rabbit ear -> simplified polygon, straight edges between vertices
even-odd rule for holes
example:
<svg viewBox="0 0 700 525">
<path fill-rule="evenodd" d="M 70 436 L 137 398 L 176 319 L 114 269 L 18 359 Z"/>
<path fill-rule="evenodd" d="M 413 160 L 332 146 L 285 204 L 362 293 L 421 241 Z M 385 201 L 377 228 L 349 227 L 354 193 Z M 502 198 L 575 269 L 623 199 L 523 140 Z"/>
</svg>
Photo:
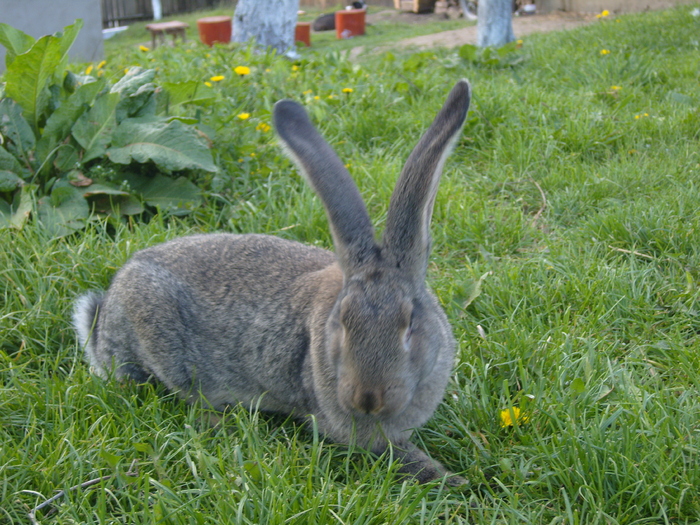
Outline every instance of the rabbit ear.
<svg viewBox="0 0 700 525">
<path fill-rule="evenodd" d="M 467 80 L 460 80 L 451 91 L 444 105 L 409 157 L 400 176 L 390 201 L 385 230 L 383 237 L 384 247 L 394 258 L 398 267 L 403 268 L 421 282 L 424 280 L 431 245 L 430 222 L 439 182 L 445 161 L 457 140 L 468 111 L 470 100 L 470 86 Z"/>
<path fill-rule="evenodd" d="M 274 105 L 273 118 L 276 131 L 290 157 L 296 163 L 323 203 L 330 223 L 337 254 L 342 268 L 348 273 L 368 261 L 377 257 L 379 249 L 374 239 L 374 231 L 364 203 L 358 189 L 344 165 L 330 146 L 321 136 L 311 123 L 303 107 L 290 100 L 281 100 Z"/>
</svg>

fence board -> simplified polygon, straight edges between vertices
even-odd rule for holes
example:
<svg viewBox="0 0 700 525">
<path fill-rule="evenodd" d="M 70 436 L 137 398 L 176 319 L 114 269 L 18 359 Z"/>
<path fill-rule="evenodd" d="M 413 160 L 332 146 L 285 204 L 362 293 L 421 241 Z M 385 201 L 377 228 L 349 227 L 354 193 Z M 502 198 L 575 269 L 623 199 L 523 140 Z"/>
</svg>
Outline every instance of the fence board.
<svg viewBox="0 0 700 525">
<path fill-rule="evenodd" d="M 126 25 L 134 22 L 154 19 L 151 0 L 101 0 L 103 25 L 104 28 Z M 226 5 L 232 5 L 235 0 L 161 0 L 163 16 L 169 16 Z"/>
</svg>

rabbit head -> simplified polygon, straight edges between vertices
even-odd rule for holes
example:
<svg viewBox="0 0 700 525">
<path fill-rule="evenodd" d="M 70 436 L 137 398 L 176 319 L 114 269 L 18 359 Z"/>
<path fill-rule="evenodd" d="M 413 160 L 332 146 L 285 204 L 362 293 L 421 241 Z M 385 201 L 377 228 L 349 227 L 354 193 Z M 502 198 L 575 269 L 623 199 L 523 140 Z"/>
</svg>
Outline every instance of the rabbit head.
<svg viewBox="0 0 700 525">
<path fill-rule="evenodd" d="M 332 230 L 338 263 L 342 271 L 342 287 L 326 321 L 324 343 L 315 357 L 317 389 L 326 392 L 320 398 L 334 397 L 341 410 L 357 419 L 367 418 L 389 422 L 400 419 L 412 405 L 418 407 L 406 422 L 413 426 L 419 426 L 430 416 L 442 397 L 452 363 L 454 343 L 445 315 L 424 283 L 431 245 L 430 223 L 439 181 L 445 160 L 455 143 L 465 119 L 470 99 L 470 86 L 464 79 L 454 87 L 445 104 L 406 162 L 391 198 L 384 232 L 380 242 L 376 241 L 373 227 L 360 194 L 344 165 L 311 124 L 303 108 L 294 102 L 285 100 L 277 103 L 274 110 L 275 127 L 282 143 L 323 202 Z"/>
</svg>

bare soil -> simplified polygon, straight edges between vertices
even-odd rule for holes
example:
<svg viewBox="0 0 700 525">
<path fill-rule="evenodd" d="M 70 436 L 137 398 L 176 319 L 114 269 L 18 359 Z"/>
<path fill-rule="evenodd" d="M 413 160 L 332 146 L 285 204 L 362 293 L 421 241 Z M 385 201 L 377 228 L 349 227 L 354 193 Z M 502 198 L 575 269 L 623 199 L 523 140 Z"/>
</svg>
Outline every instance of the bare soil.
<svg viewBox="0 0 700 525">
<path fill-rule="evenodd" d="M 596 20 L 595 15 L 589 14 L 562 12 L 555 12 L 543 15 L 513 16 L 513 28 L 517 39 L 533 33 L 566 30 L 590 23 Z M 370 50 L 360 46 L 351 50 L 351 58 L 366 52 L 379 52 L 392 47 L 414 47 L 419 49 L 438 46 L 451 48 L 465 44 L 476 44 L 477 38 L 477 27 L 475 25 L 459 29 L 440 32 L 401 40 L 389 46 L 380 46 Z M 375 14 L 369 13 L 366 21 L 371 24 L 381 21 L 394 21 L 402 23 L 419 24 L 444 19 L 444 15 L 426 14 L 417 14 L 387 10 Z"/>
</svg>

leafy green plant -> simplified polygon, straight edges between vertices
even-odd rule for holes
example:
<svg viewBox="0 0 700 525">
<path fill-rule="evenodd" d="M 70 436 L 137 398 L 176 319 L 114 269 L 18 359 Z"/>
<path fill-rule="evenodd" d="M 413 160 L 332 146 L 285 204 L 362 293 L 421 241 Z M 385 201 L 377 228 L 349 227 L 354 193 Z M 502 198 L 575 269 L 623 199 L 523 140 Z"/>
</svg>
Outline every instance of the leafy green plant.
<svg viewBox="0 0 700 525">
<path fill-rule="evenodd" d="M 522 41 L 513 41 L 499 48 L 493 48 L 489 47 L 481 48 L 475 45 L 467 44 L 460 46 L 458 53 L 459 57 L 469 63 L 491 67 L 508 67 L 516 65 L 523 61 L 523 57 L 515 53 L 522 45 Z"/>
<path fill-rule="evenodd" d="M 216 172 L 206 135 L 193 126 L 195 120 L 167 115 L 187 103 L 209 104 L 214 96 L 204 87 L 191 82 L 170 83 L 168 92 L 154 85 L 155 70 L 132 67 L 113 86 L 99 76 L 81 75 L 66 71 L 68 52 L 82 25 L 78 20 L 59 33 L 36 40 L 6 24 L 0 24 L 0 41 L 7 49 L 5 83 L 0 102 L 0 228 L 22 228 L 32 213 L 54 236 L 61 236 L 83 228 L 91 212 L 103 213 L 115 218 L 142 213 L 150 205 L 177 214 L 186 213 L 201 202 L 198 188 L 185 177 L 173 178 L 170 174 L 187 171 Z"/>
</svg>

